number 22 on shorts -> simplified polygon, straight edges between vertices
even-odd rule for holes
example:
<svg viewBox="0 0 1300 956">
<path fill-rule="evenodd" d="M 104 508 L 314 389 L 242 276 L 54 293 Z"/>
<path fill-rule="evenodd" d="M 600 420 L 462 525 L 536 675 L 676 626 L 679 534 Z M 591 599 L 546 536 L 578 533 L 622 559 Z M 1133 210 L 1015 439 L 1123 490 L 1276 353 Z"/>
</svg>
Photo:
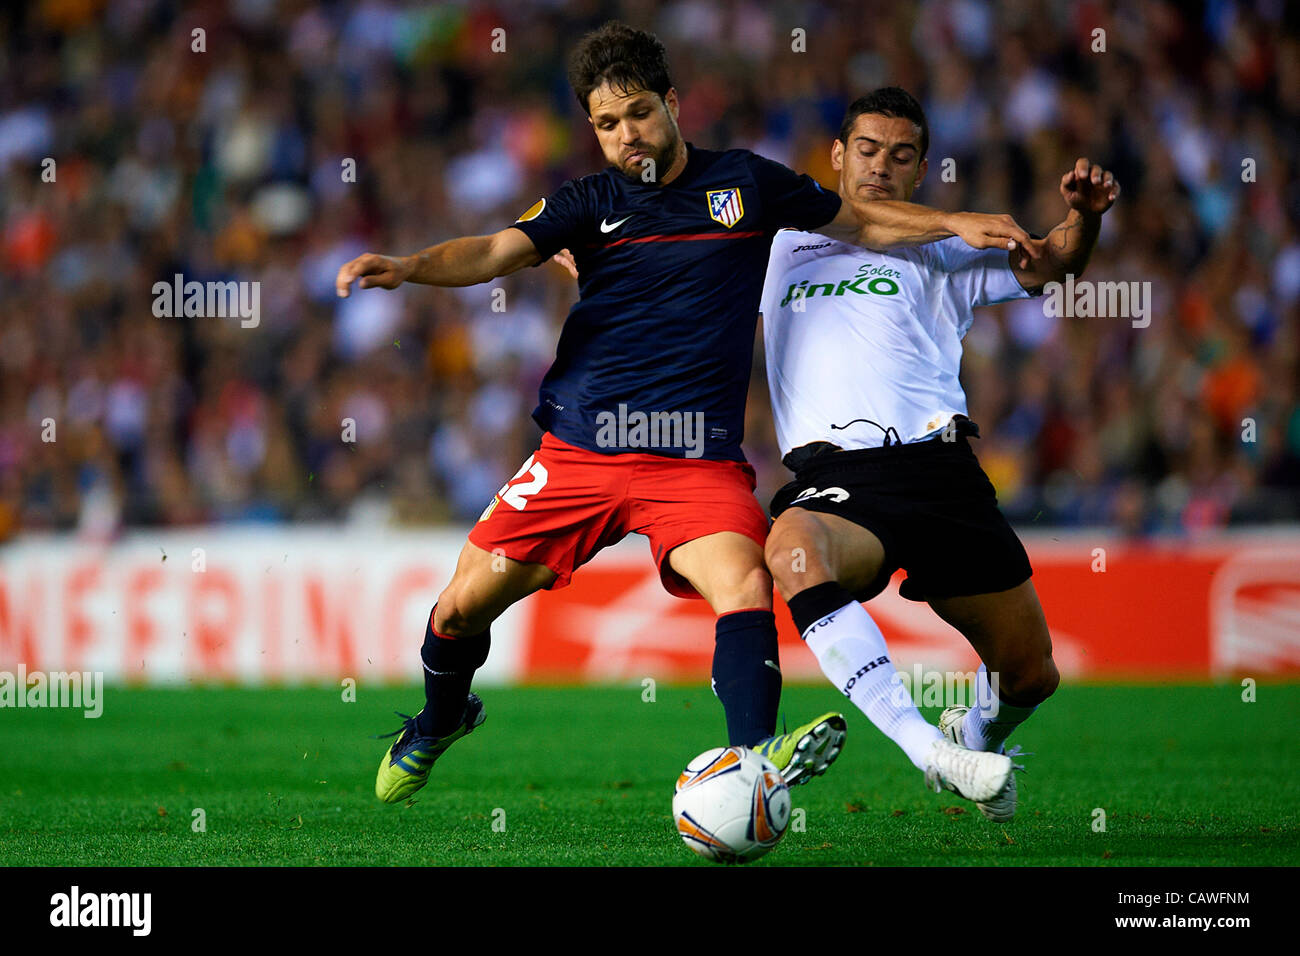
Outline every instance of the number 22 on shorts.
<svg viewBox="0 0 1300 956">
<path fill-rule="evenodd" d="M 513 477 L 505 483 L 480 517 L 480 521 L 489 517 L 499 500 L 518 510 L 524 510 L 529 496 L 539 491 L 546 485 L 549 476 L 547 468 L 541 463 L 534 460 L 535 456 L 530 456 Z M 526 474 L 531 475 L 531 480 L 512 484 Z"/>
</svg>

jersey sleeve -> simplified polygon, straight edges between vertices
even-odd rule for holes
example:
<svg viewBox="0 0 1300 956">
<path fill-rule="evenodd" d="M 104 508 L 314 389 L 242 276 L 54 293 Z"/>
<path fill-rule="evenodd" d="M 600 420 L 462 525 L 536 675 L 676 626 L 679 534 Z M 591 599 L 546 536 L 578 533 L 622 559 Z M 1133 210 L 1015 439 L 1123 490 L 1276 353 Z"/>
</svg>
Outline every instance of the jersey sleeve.
<svg viewBox="0 0 1300 956">
<path fill-rule="evenodd" d="M 525 233 L 533 243 L 541 257 L 539 264 L 546 262 L 557 252 L 576 243 L 590 222 L 589 205 L 586 199 L 586 192 L 577 180 L 569 180 L 550 196 L 539 200 L 526 210 L 513 225 Z"/>
<path fill-rule="evenodd" d="M 784 226 L 806 231 L 814 231 L 834 219 L 840 208 L 841 198 L 835 193 L 825 189 L 808 175 L 796 173 L 784 165 L 751 153 L 752 171 L 759 193 L 762 210 L 761 222 L 765 231 L 773 233 Z"/>
<path fill-rule="evenodd" d="M 1008 252 L 1002 249 L 975 249 L 959 237 L 952 237 L 933 244 L 929 248 L 938 268 L 946 272 L 959 300 L 968 303 L 973 307 L 987 305 L 1032 296 L 1018 281 L 1011 267 Z"/>
<path fill-rule="evenodd" d="M 776 232 L 770 249 L 763 290 L 760 297 L 760 312 L 764 317 L 766 328 L 768 316 L 774 316 L 778 307 L 780 283 L 783 277 L 788 257 L 789 239 L 802 234 L 789 229 Z"/>
</svg>

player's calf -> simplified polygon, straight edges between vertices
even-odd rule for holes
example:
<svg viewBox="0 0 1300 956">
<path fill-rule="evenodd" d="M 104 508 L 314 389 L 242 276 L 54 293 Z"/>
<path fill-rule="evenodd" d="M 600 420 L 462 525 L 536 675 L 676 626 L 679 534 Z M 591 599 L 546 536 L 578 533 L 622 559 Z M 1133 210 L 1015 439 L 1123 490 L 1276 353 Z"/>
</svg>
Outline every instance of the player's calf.
<svg viewBox="0 0 1300 956">
<path fill-rule="evenodd" d="M 681 576 L 717 613 L 711 685 L 725 712 L 729 744 L 750 747 L 775 732 L 782 682 L 779 663 L 778 638 L 772 606 L 772 581 L 762 562 L 762 547 L 748 536 L 735 532 L 717 532 L 680 544 L 669 552 L 666 561 L 671 572 Z"/>
<path fill-rule="evenodd" d="M 490 625 L 509 605 L 556 580 L 555 572 L 539 564 L 521 562 L 495 555 L 467 541 L 459 557 L 456 570 L 430 615 L 420 652 L 425 685 L 425 704 L 415 719 L 419 734 L 437 739 L 451 732 L 461 719 L 475 671 L 485 663 L 490 646 Z"/>
<path fill-rule="evenodd" d="M 1034 655 L 1029 659 L 1012 666 L 1004 665 L 999 674 L 998 692 L 1002 699 L 1023 707 L 1035 707 L 1050 697 L 1060 685 L 1060 673 L 1049 651 L 1046 655 Z"/>
<path fill-rule="evenodd" d="M 977 678 L 975 699 L 963 722 L 964 745 L 977 750 L 1000 751 L 1013 730 L 1030 717 L 1037 706 L 1055 691 L 1061 678 L 1052 657 L 1051 641 L 1045 618 L 1031 580 L 1025 580 L 1017 586 L 998 592 L 929 600 L 935 611 L 965 636 L 983 660 Z"/>
<path fill-rule="evenodd" d="M 430 616 L 421 650 L 421 659 L 424 676 L 426 701 L 424 707 L 415 719 L 418 731 L 425 736 L 439 738 L 453 730 L 461 719 L 474 674 L 486 661 L 490 648 L 490 628 L 478 634 L 458 636 L 448 635 L 436 629 L 433 622 L 439 617 L 436 605 Z"/>
</svg>

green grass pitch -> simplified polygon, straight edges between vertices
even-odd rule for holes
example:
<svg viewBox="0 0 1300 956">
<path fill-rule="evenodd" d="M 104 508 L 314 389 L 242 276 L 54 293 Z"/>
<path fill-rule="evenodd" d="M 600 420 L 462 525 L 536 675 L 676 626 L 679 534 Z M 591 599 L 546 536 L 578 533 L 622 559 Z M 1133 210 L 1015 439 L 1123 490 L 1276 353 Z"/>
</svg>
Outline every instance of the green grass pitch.
<svg viewBox="0 0 1300 956">
<path fill-rule="evenodd" d="M 66 710 L 0 710 L 0 865 L 648 865 L 711 866 L 684 847 L 672 825 L 670 803 L 674 778 L 692 755 L 725 742 L 721 709 L 706 687 L 658 687 L 655 702 L 645 702 L 640 684 L 621 687 L 483 689 L 487 722 L 440 760 L 428 785 L 411 805 L 383 806 L 373 796 L 374 771 L 387 744 L 367 736 L 397 727 L 392 710 L 419 708 L 419 688 L 360 686 L 356 702 L 344 702 L 339 687 L 275 689 L 107 689 L 99 720 Z M 954 795 L 927 793 L 919 772 L 854 709 L 845 752 L 828 774 L 792 791 L 799 815 L 780 846 L 755 865 L 1295 865 L 1300 859 L 1296 782 L 1300 779 L 1300 685 L 1259 685 L 1256 702 L 1243 702 L 1240 685 L 1066 686 L 1012 738 L 1030 752 L 1016 821 L 994 826 Z M 783 702 L 791 726 L 847 703 L 829 687 L 787 687 Z M 1105 832 L 1095 830 L 1098 808 L 1105 813 Z M 198 808 L 207 829 L 195 833 Z"/>
</svg>

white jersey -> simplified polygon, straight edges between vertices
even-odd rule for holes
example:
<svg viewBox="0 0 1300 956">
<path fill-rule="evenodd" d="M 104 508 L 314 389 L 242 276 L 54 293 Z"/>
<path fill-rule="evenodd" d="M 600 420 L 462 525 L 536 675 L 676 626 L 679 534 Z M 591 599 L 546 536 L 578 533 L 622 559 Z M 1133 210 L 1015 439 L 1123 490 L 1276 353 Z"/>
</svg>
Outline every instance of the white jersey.
<svg viewBox="0 0 1300 956">
<path fill-rule="evenodd" d="M 1005 250 L 976 250 L 957 236 L 929 244 L 876 252 L 819 235 L 786 229 L 774 238 L 761 302 L 768 380 L 778 442 L 783 456 L 806 443 L 824 441 L 850 450 L 917 441 L 940 432 L 955 414 L 967 415 L 966 399 L 959 381 L 961 340 L 973 321 L 972 307 L 1030 296 L 1014 276 Z"/>
</svg>

